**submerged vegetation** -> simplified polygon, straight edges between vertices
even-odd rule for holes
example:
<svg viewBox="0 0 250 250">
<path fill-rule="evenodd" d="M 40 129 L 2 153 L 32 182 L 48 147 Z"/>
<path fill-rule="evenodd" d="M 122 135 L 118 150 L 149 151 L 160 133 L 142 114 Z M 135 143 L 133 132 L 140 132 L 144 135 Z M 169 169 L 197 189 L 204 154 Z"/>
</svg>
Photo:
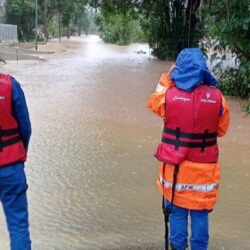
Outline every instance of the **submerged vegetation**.
<svg viewBox="0 0 250 250">
<path fill-rule="evenodd" d="M 100 14 L 95 18 L 96 22 L 96 23 L 99 27 L 99 30 L 101 38 L 107 43 L 112 43 L 120 45 L 124 45 L 128 44 L 132 42 L 144 41 L 144 34 L 141 28 L 141 26 L 139 20 L 132 17 L 130 13 L 120 14 L 122 13 L 116 13 L 115 15 L 107 16 Z"/>
<path fill-rule="evenodd" d="M 245 112 L 248 112 L 246 113 L 250 114 L 250 103 L 246 104 L 244 108 Z"/>
<path fill-rule="evenodd" d="M 142 41 L 147 41 L 152 49 L 152 54 L 161 59 L 175 60 L 176 56 L 183 48 L 199 46 L 205 53 L 212 54 L 211 58 L 215 58 L 217 63 L 214 68 L 214 72 L 219 80 L 220 87 L 225 94 L 249 98 L 250 92 L 250 45 L 249 41 L 250 35 L 250 14 L 248 1 L 242 0 L 219 1 L 205 0 L 137 0 L 115 1 L 102 1 L 95 0 L 89 2 L 99 10 L 98 25 L 99 23 L 101 36 L 105 42 L 121 44 L 126 44 L 132 41 L 132 34 L 139 32 L 137 38 Z M 225 62 L 227 55 L 232 55 L 236 62 L 232 63 Z M 133 25 L 133 20 L 137 20 L 137 25 Z M 135 31 L 135 26 L 141 32 Z"/>
<path fill-rule="evenodd" d="M 214 57 L 220 59 L 219 62 L 215 68 L 219 78 L 222 91 L 229 95 L 239 96 L 243 98 L 249 97 L 250 89 L 250 41 L 249 43 L 250 35 L 250 23 L 249 2 L 241 0 L 232 0 L 230 1 L 214 1 L 209 8 L 205 17 L 207 35 L 212 38 L 210 46 L 214 51 Z M 225 67 L 223 63 L 227 57 L 228 52 L 234 56 L 234 65 L 230 65 Z"/>
<path fill-rule="evenodd" d="M 250 88 L 250 45 L 249 41 L 250 35 L 250 14 L 248 1 L 242 0 L 215 1 L 209 0 L 94 0 L 38 0 L 38 11 L 39 35 L 40 39 L 47 40 L 51 37 L 65 35 L 81 35 L 81 31 L 89 34 L 90 24 L 94 19 L 99 28 L 99 33 L 104 42 L 123 45 L 139 41 L 147 42 L 152 49 L 153 55 L 161 59 L 174 60 L 181 49 L 188 47 L 199 47 L 217 61 L 214 70 L 216 75 L 219 80 L 221 89 L 225 94 L 239 96 L 243 98 L 249 98 Z M 34 0 L 6 0 L 6 22 L 18 25 L 19 40 L 26 40 L 34 39 L 35 33 L 35 12 L 36 6 Z M 225 66 L 224 62 L 228 54 L 233 55 L 235 62 Z"/>
</svg>

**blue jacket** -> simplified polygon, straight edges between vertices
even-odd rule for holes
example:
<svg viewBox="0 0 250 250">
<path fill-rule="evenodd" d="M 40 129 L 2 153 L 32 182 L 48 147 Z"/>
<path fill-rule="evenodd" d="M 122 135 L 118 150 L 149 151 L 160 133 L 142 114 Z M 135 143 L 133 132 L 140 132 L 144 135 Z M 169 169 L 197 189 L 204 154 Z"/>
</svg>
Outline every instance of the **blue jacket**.
<svg viewBox="0 0 250 250">
<path fill-rule="evenodd" d="M 16 119 L 19 127 L 20 133 L 25 149 L 28 150 L 28 147 L 31 135 L 31 124 L 29 116 L 28 108 L 27 107 L 25 98 L 24 93 L 19 83 L 13 78 L 12 79 L 12 103 L 13 115 Z"/>
</svg>

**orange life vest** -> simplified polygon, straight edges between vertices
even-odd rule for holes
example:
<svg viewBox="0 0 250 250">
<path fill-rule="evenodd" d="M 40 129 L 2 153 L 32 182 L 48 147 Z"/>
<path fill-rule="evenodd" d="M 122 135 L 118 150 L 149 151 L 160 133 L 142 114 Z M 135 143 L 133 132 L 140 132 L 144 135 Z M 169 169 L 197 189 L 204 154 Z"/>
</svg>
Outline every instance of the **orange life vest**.
<svg viewBox="0 0 250 250">
<path fill-rule="evenodd" d="M 17 122 L 15 118 L 12 114 L 12 80 L 10 75 L 0 74 L 0 167 L 2 167 L 14 163 L 19 162 L 24 162 L 26 159 L 26 151 L 22 142 L 19 131 Z"/>
</svg>

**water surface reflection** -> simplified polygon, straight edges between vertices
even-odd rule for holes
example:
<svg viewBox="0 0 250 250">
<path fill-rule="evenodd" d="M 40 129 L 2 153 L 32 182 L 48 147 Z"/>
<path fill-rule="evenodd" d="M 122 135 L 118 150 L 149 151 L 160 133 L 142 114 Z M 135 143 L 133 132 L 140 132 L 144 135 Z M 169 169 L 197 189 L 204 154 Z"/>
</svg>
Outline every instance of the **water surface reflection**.
<svg viewBox="0 0 250 250">
<path fill-rule="evenodd" d="M 160 207 L 161 199 L 155 186 L 155 178 L 157 174 L 157 164 L 152 155 L 161 135 L 161 121 L 145 109 L 146 101 L 160 75 L 168 65 L 165 61 L 148 60 L 148 54 L 136 54 L 138 50 L 148 50 L 146 45 L 118 46 L 103 44 L 97 36 L 92 36 L 75 40 L 79 48 L 71 53 L 62 53 L 52 56 L 48 56 L 48 60 L 44 62 L 25 61 L 18 64 L 14 62 L 7 65 L 3 70 L 13 73 L 24 86 L 33 123 L 33 136 L 30 148 L 30 157 L 27 166 L 27 174 L 30 185 L 29 193 L 31 230 L 34 250 L 122 249 L 130 248 L 135 249 L 154 249 L 160 249 L 163 232 L 163 220 Z M 250 124 L 249 117 L 244 119 L 238 110 L 234 110 L 233 118 L 240 120 L 247 138 L 240 138 L 236 135 L 223 138 L 221 159 L 224 163 L 221 199 L 211 219 L 211 249 L 250 249 L 249 232 L 250 214 L 249 191 L 249 150 Z M 2 249 L 6 249 L 6 233 L 1 227 Z M 239 124 L 235 124 L 234 133 L 240 133 Z M 232 105 L 237 106 L 237 102 L 232 100 Z M 1 214 L 1 223 L 4 220 Z"/>
</svg>

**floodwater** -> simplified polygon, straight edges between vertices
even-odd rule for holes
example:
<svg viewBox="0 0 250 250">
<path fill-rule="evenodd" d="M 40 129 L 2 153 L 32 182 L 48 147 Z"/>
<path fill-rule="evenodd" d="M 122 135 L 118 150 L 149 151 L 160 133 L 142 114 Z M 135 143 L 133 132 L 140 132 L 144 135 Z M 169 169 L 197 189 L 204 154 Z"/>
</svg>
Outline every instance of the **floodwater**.
<svg viewBox="0 0 250 250">
<path fill-rule="evenodd" d="M 87 38 L 75 38 L 69 42 L 65 42 L 67 50 L 48 56 L 46 61 L 31 61 L 11 62 L 3 67 L 3 71 L 13 74 L 22 84 L 29 106 L 33 129 L 33 135 L 29 150 L 29 157 L 26 167 L 29 189 L 28 194 L 29 202 L 31 235 L 34 250 L 127 249 L 163 249 L 163 218 L 161 212 L 161 198 L 155 186 L 155 181 L 157 174 L 157 162 L 153 157 L 154 150 L 161 137 L 162 121 L 145 108 L 146 101 L 153 90 L 161 73 L 165 71 L 170 63 L 148 58 L 148 54 L 138 54 L 134 51 L 147 50 L 146 45 L 118 46 L 103 44 L 97 36 L 91 36 Z M 234 99 L 229 99 L 232 110 L 232 123 L 228 136 L 220 140 L 221 149 L 222 175 L 220 199 L 214 211 L 210 216 L 210 250 L 241 250 L 250 249 L 250 117 L 241 112 L 242 103 Z M 0 249 L 8 249 L 8 238 L 4 223 L 4 217 L 1 212 Z"/>
</svg>

